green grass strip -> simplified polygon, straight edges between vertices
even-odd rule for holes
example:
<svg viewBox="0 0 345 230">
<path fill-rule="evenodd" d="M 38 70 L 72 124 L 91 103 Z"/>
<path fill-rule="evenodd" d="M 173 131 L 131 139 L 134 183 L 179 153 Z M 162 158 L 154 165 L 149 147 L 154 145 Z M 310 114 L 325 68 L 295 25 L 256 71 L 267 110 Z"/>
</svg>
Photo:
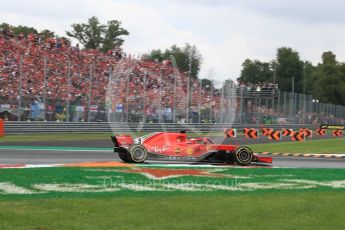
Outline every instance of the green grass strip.
<svg viewBox="0 0 345 230">
<path fill-rule="evenodd" d="M 209 176 L 185 176 L 155 180 L 150 179 L 144 174 L 126 172 L 131 168 L 67 168 L 0 169 L 0 229 L 152 229 L 288 229 L 343 229 L 345 216 L 344 205 L 344 193 L 345 169 L 299 169 L 277 168 L 231 168 L 201 169 L 214 174 L 224 175 L 227 177 Z M 193 191 L 183 190 L 145 191 L 137 191 L 126 188 L 107 192 L 98 192 L 94 190 L 95 186 L 102 188 L 111 188 L 120 183 L 158 187 L 169 184 L 178 185 L 198 183 L 199 184 L 221 186 L 233 186 L 234 176 L 238 178 L 239 186 L 250 185 L 253 189 L 244 191 L 238 190 L 211 190 Z M 67 192 L 48 190 L 44 193 L 36 185 L 41 185 L 49 184 L 53 186 L 64 183 L 63 189 L 67 185 L 85 185 L 90 191 Z M 32 191 L 39 192 L 34 194 L 5 194 L 9 184 Z M 281 185 L 273 189 L 265 186 L 277 184 Z M 22 189 L 16 189 L 11 191 L 19 193 Z"/>
<path fill-rule="evenodd" d="M 145 167 L 136 167 L 134 172 L 128 172 L 131 168 L 90 168 L 68 167 L 44 168 L 14 169 L 0 169 L 0 200 L 5 199 L 16 199 L 22 197 L 51 197 L 99 197 L 138 196 L 136 195 L 147 196 L 169 194 L 182 194 L 186 191 L 192 191 L 196 194 L 240 194 L 249 193 L 260 194 L 280 192 L 287 193 L 294 191 L 310 191 L 308 190 L 320 191 L 345 190 L 345 169 L 317 169 L 261 168 L 201 168 L 193 167 L 172 168 L 147 166 Z M 160 177 L 152 178 L 157 170 L 171 177 Z M 20 193 L 16 193 L 19 188 L 13 189 L 14 186 L 24 189 L 31 192 Z M 140 191 L 126 185 L 137 185 L 145 188 Z M 196 171 L 195 170 L 204 172 L 191 177 L 191 171 Z M 175 187 L 170 189 L 166 186 L 176 185 L 183 184 L 183 188 Z M 184 174 L 176 174 L 176 170 L 189 171 Z M 6 187 L 9 184 L 13 185 L 10 193 Z M 229 189 L 223 189 L 217 186 L 224 186 Z M 207 187 L 211 185 L 216 187 Z"/>
<path fill-rule="evenodd" d="M 14 230 L 19 229 L 81 229 L 85 230 L 106 229 L 226 229 L 343 229 L 345 216 L 344 207 L 344 197 L 343 192 L 323 192 L 308 192 L 264 194 L 258 196 L 254 194 L 238 195 L 201 195 L 197 196 L 185 194 L 177 196 L 141 197 L 130 197 L 92 198 L 85 199 L 81 198 L 67 198 L 47 199 L 0 201 L 0 229 Z"/>
<path fill-rule="evenodd" d="M 267 152 L 290 153 L 300 153 L 323 154 L 334 153 L 345 154 L 345 138 L 333 138 L 335 139 L 312 140 L 307 140 L 303 142 L 280 142 L 269 144 L 261 144 L 249 145 L 253 150 L 255 152 Z"/>
</svg>

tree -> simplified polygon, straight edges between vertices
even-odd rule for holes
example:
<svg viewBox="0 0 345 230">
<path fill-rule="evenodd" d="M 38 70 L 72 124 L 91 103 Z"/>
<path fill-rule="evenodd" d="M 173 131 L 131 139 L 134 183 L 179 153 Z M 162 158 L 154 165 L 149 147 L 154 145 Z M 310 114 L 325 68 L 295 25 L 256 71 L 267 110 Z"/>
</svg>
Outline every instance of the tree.
<svg viewBox="0 0 345 230">
<path fill-rule="evenodd" d="M 199 73 L 202 61 L 202 57 L 200 53 L 195 45 L 191 45 L 187 43 L 183 47 L 179 47 L 176 45 L 171 46 L 170 48 L 165 50 L 164 53 L 161 49 L 152 50 L 149 54 L 143 55 L 143 58 L 155 61 L 161 62 L 164 60 L 170 60 L 171 56 L 175 57 L 177 67 L 180 71 L 185 72 L 189 72 L 189 68 L 191 67 L 191 76 L 196 79 Z"/>
<path fill-rule="evenodd" d="M 213 81 L 212 81 L 209 79 L 201 79 L 201 85 L 203 90 L 210 91 L 212 87 L 214 90 L 214 86 Z"/>
<path fill-rule="evenodd" d="M 330 51 L 326 52 L 325 51 L 322 55 L 322 59 L 323 65 L 329 65 L 333 66 L 337 64 L 336 57 L 337 56 Z"/>
<path fill-rule="evenodd" d="M 316 67 L 312 65 L 312 63 L 308 61 L 306 61 L 304 62 L 303 79 L 304 89 L 304 93 L 308 94 L 312 94 L 313 90 L 313 84 L 315 81 L 314 75 L 312 74 L 316 71 Z"/>
<path fill-rule="evenodd" d="M 246 59 L 243 63 L 240 77 L 237 79 L 239 82 L 246 83 L 251 83 L 255 84 L 261 82 L 272 82 L 274 72 L 272 70 L 270 66 L 270 63 L 262 62 L 258 60 L 253 61 L 249 59 Z"/>
<path fill-rule="evenodd" d="M 36 34 L 39 32 L 34 28 L 33 27 L 21 26 L 23 25 L 15 26 L 11 25 L 7 23 L 3 23 L 1 24 L 0 25 L 0 29 L 1 31 L 5 30 L 12 31 L 14 36 L 17 36 L 22 33 L 25 37 L 26 36 L 31 33 Z"/>
<path fill-rule="evenodd" d="M 340 104 L 345 105 L 345 64 L 341 64 L 336 61 L 336 56 L 331 52 L 326 52 L 322 54 L 322 63 L 316 69 L 313 74 L 313 96 L 318 99 L 322 102 L 336 104 Z"/>
<path fill-rule="evenodd" d="M 55 36 L 55 32 L 51 31 L 47 29 L 43 30 L 39 33 L 39 35 L 42 39 L 43 40 L 44 40 L 48 38 L 54 38 Z"/>
<path fill-rule="evenodd" d="M 28 36 L 31 33 L 36 34 L 38 33 L 36 29 L 32 27 L 22 26 L 20 25 L 16 27 L 12 27 L 12 31 L 13 31 L 15 36 L 17 36 L 22 33 L 24 36 Z"/>
<path fill-rule="evenodd" d="M 298 52 L 288 47 L 282 47 L 277 49 L 276 60 L 269 64 L 258 60 L 254 60 L 246 59 L 243 63 L 240 77 L 237 80 L 244 83 L 257 83 L 261 81 L 271 81 L 275 71 L 278 85 L 281 90 L 291 92 L 292 88 L 292 80 L 294 76 L 294 92 L 309 94 L 312 94 L 313 98 L 325 103 L 340 104 L 345 106 L 345 63 L 339 63 L 336 59 L 336 55 L 330 51 L 322 53 L 322 62 L 315 66 L 310 61 L 301 61 Z"/>
<path fill-rule="evenodd" d="M 88 21 L 88 23 L 75 23 L 71 25 L 73 29 L 72 31 L 66 31 L 67 36 L 75 38 L 82 44 L 83 44 L 85 49 L 98 49 L 105 52 L 117 46 L 121 46 L 124 41 L 121 36 L 125 35 L 129 35 L 128 31 L 121 27 L 121 22 L 116 20 L 112 20 L 107 22 L 107 26 L 100 23 L 97 17 L 93 16 Z"/>
<path fill-rule="evenodd" d="M 163 52 L 159 49 L 155 49 L 153 50 L 148 54 L 144 54 L 142 57 L 142 59 L 146 59 L 151 60 L 157 62 L 161 62 L 166 58 L 168 57 L 165 57 Z"/>
<path fill-rule="evenodd" d="M 5 31 L 10 32 L 10 30 L 15 37 L 21 34 L 22 34 L 26 37 L 30 34 L 37 34 L 43 41 L 47 39 L 45 38 L 59 38 L 64 40 L 64 42 L 70 45 L 70 43 L 71 43 L 69 39 L 65 37 L 61 37 L 56 35 L 55 32 L 51 31 L 47 29 L 41 30 L 43 31 L 38 32 L 38 30 L 32 27 L 24 26 L 20 25 L 18 26 L 14 26 L 6 23 L 2 23 L 1 25 L 0 23 L 0 31 Z"/>
<path fill-rule="evenodd" d="M 104 52 L 113 49 L 117 46 L 119 47 L 123 44 L 124 40 L 120 38 L 123 35 L 129 35 L 129 32 L 121 27 L 121 22 L 120 22 L 116 20 L 110 20 L 112 21 L 108 21 L 107 26 L 101 50 Z"/>
<path fill-rule="evenodd" d="M 298 52 L 286 47 L 282 47 L 277 50 L 277 64 L 276 71 L 279 88 L 284 91 L 291 91 L 292 87 L 292 81 L 294 77 L 294 91 L 301 93 L 303 92 L 303 63 L 300 59 Z"/>
</svg>

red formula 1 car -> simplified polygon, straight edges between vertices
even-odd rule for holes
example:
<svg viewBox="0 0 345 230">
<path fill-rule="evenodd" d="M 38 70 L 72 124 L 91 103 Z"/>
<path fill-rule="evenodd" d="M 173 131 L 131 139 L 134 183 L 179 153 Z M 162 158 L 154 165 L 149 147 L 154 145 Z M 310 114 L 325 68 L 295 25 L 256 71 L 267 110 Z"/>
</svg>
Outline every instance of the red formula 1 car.
<svg viewBox="0 0 345 230">
<path fill-rule="evenodd" d="M 114 152 L 118 154 L 121 160 L 130 163 L 141 163 L 148 159 L 156 159 L 181 160 L 188 161 L 228 163 L 229 164 L 247 165 L 253 162 L 272 163 L 272 158 L 258 156 L 254 155 L 251 149 L 245 146 L 241 146 L 220 144 L 216 144 L 209 139 L 205 137 L 187 139 L 186 133 L 182 131 L 179 133 L 156 132 L 134 139 L 130 135 L 113 136 L 111 137 L 114 144 Z"/>
</svg>

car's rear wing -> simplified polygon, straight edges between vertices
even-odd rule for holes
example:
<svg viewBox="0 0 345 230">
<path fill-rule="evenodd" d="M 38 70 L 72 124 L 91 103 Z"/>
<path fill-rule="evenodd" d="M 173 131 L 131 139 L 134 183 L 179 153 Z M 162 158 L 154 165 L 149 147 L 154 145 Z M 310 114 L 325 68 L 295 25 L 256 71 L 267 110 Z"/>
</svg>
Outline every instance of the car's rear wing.
<svg viewBox="0 0 345 230">
<path fill-rule="evenodd" d="M 134 142 L 133 138 L 129 135 L 121 135 L 117 136 L 111 136 L 111 139 L 114 144 L 114 147 L 128 147 L 134 144 Z"/>
</svg>

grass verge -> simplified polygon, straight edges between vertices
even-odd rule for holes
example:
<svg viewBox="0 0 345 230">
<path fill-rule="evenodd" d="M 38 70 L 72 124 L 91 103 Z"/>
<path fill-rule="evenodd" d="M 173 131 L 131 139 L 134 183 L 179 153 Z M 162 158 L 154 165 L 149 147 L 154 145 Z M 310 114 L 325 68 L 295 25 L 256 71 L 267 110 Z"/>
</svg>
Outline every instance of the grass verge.
<svg viewBox="0 0 345 230">
<path fill-rule="evenodd" d="M 319 154 L 336 153 L 340 153 L 345 154 L 345 138 L 335 138 L 333 139 L 311 140 L 307 140 L 303 142 L 281 142 L 269 144 L 262 144 L 248 145 L 256 152 L 268 152 L 291 153 L 306 153 Z"/>
<path fill-rule="evenodd" d="M 144 229 L 343 229 L 345 216 L 343 192 L 324 192 L 309 192 L 264 194 L 259 197 L 255 194 L 247 195 L 201 195 L 197 196 L 187 195 L 151 197 L 124 197 L 102 198 L 78 198 L 32 199 L 9 201 L 0 201 L 0 229 L 7 229 L 79 229 Z"/>
<path fill-rule="evenodd" d="M 145 165 L 134 168 L 123 167 L 113 168 L 87 168 L 71 167 L 20 169 L 0 169 L 0 229 L 36 229 L 146 229 L 343 229 L 344 209 L 345 170 L 339 169 L 230 168 L 207 169 L 203 168 L 165 168 Z M 186 176 L 153 179 L 146 174 L 157 175 L 163 173 L 181 175 L 182 171 L 176 170 L 188 170 Z M 200 190 L 187 190 L 196 185 L 207 186 Z M 165 186 L 166 190 L 152 191 L 152 188 L 163 188 Z M 192 176 L 194 172 L 198 171 L 198 176 Z M 135 190 L 144 186 L 146 190 Z M 174 189 L 166 188 L 173 185 Z M 25 191 L 35 192 L 30 194 Z"/>
</svg>

